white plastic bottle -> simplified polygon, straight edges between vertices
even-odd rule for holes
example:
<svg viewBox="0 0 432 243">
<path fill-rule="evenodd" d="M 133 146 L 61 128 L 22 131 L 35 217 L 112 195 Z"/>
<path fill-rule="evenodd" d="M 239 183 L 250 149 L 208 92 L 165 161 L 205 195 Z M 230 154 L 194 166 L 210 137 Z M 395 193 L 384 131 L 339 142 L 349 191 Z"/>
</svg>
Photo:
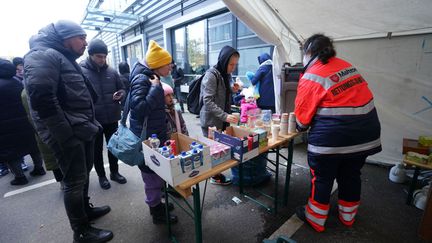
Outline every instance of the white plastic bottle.
<svg viewBox="0 0 432 243">
<path fill-rule="evenodd" d="M 149 139 L 150 145 L 152 149 L 158 151 L 159 146 L 160 144 L 160 140 L 158 139 L 156 134 L 152 134 L 150 138 Z"/>
</svg>

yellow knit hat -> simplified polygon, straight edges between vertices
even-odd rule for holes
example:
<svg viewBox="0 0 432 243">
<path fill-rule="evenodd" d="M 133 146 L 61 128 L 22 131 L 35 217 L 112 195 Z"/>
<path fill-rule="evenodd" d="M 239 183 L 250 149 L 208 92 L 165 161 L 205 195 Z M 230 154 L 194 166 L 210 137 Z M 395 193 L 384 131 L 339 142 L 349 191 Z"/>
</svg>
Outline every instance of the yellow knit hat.
<svg viewBox="0 0 432 243">
<path fill-rule="evenodd" d="M 146 56 L 146 62 L 149 68 L 152 69 L 156 69 L 168 64 L 172 63 L 172 58 L 168 51 L 167 51 L 158 45 L 154 40 L 150 40 L 147 51 Z"/>
</svg>

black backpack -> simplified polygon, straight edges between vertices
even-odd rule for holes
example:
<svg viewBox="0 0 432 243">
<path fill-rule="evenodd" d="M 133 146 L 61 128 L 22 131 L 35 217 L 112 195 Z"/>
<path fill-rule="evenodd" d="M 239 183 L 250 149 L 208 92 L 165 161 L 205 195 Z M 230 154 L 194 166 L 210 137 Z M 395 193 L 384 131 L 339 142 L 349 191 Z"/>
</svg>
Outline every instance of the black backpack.
<svg viewBox="0 0 432 243">
<path fill-rule="evenodd" d="M 189 87 L 189 92 L 187 96 L 187 104 L 189 112 L 198 116 L 203 105 L 201 100 L 200 99 L 201 84 L 206 72 L 199 77 L 190 82 Z M 217 75 L 212 72 L 215 76 Z"/>
</svg>

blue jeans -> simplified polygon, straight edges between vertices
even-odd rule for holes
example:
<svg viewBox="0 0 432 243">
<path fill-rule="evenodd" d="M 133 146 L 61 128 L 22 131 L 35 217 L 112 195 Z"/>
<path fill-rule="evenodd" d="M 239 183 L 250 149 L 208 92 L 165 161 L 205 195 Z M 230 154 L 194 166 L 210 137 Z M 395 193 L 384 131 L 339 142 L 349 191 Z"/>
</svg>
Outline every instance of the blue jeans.
<svg viewBox="0 0 432 243">
<path fill-rule="evenodd" d="M 71 226 L 74 231 L 78 230 L 82 225 L 89 223 L 85 209 L 88 204 L 89 199 L 88 195 L 89 177 L 89 173 L 93 165 L 94 155 L 94 140 L 87 142 L 74 138 L 65 145 L 61 146 L 57 144 L 51 145 L 59 164 L 59 166 L 63 174 L 64 190 L 64 201 L 66 212 L 70 222 Z"/>
</svg>

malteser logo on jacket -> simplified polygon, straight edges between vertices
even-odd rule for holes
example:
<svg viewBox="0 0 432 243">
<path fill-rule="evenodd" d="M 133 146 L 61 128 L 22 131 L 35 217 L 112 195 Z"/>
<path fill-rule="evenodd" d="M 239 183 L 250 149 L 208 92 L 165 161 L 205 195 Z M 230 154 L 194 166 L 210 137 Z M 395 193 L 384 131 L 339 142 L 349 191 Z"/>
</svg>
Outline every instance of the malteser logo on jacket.
<svg viewBox="0 0 432 243">
<path fill-rule="evenodd" d="M 356 68 L 352 67 L 353 68 L 346 69 L 341 71 L 337 73 L 338 75 L 341 79 L 345 76 L 349 74 L 353 73 L 357 71 Z"/>
<path fill-rule="evenodd" d="M 334 82 L 339 82 L 339 80 L 340 80 L 338 75 L 337 74 L 333 74 L 335 75 L 330 76 L 330 80 L 332 80 Z"/>
</svg>

